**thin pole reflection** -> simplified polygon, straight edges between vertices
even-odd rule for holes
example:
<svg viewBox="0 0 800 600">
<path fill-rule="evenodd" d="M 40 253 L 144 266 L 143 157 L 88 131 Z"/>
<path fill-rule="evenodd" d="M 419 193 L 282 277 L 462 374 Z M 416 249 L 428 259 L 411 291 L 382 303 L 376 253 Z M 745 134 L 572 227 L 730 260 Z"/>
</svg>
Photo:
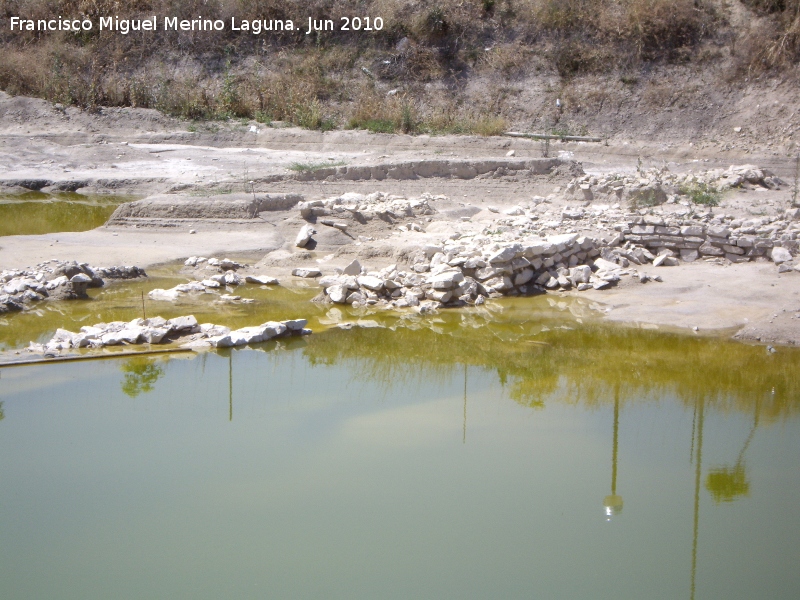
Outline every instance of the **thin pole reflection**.
<svg viewBox="0 0 800 600">
<path fill-rule="evenodd" d="M 690 600 L 694 600 L 695 594 L 696 571 L 699 521 L 699 499 L 700 483 L 702 467 L 703 423 L 704 425 L 704 399 L 701 399 L 698 414 L 697 441 L 697 453 L 695 477 L 694 508 L 693 533 Z"/>
<path fill-rule="evenodd" d="M 462 440 L 462 444 L 465 444 L 466 440 L 467 413 L 467 366 L 465 363 L 464 368 L 464 382 L 463 405 L 463 423 Z"/>
<path fill-rule="evenodd" d="M 613 429 L 612 464 L 611 495 L 605 497 L 604 502 L 606 521 L 610 521 L 612 517 L 620 513 L 623 508 L 623 501 L 622 497 L 617 495 L 616 491 L 618 450 L 619 416 L 620 411 L 619 402 L 619 388 L 618 384 L 615 388 L 614 414 Z"/>
</svg>

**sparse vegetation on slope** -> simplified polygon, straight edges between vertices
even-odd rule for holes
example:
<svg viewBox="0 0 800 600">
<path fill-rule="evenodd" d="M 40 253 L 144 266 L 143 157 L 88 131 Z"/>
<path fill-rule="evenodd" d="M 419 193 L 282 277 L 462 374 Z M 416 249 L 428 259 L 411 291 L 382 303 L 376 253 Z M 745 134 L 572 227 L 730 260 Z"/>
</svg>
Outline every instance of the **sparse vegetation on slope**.
<svg viewBox="0 0 800 600">
<path fill-rule="evenodd" d="M 68 0 L 3 0 L 0 4 L 0 89 L 82 107 L 113 106 L 149 107 L 189 119 L 250 118 L 264 122 L 283 121 L 314 129 L 361 128 L 376 132 L 457 132 L 493 135 L 507 126 L 506 101 L 515 92 L 507 85 L 539 73 L 552 74 L 566 81 L 581 75 L 618 72 L 624 85 L 639 85 L 638 73 L 655 65 L 681 65 L 726 55 L 741 69 L 787 69 L 800 60 L 800 0 L 736 0 L 755 16 L 749 31 L 731 31 L 726 4 L 713 0 L 450 0 L 412 2 L 401 0 L 282 2 L 275 0 Z M 100 17 L 138 18 L 155 15 L 225 20 L 225 31 L 113 32 L 9 32 L 9 17 L 52 18 L 58 15 L 85 16 L 97 22 Z M 305 36 L 308 19 L 332 19 L 338 29 L 342 17 L 382 17 L 382 31 L 329 31 Z M 230 19 L 291 19 L 304 33 L 282 31 L 260 34 L 230 31 Z M 491 80 L 491 89 L 478 101 L 465 99 L 464 90 L 476 76 Z M 430 86 L 445 86 L 447 93 L 432 93 Z"/>
</svg>

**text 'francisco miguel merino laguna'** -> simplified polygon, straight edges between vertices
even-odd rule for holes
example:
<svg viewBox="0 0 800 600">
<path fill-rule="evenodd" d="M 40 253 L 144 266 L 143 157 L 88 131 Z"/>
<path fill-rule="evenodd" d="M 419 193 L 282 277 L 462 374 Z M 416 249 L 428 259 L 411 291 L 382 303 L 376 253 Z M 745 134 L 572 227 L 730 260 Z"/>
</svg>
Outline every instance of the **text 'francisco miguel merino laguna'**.
<svg viewBox="0 0 800 600">
<path fill-rule="evenodd" d="M 294 31 L 307 34 L 329 31 L 379 31 L 383 29 L 384 23 L 382 17 L 341 17 L 337 22 L 332 19 L 313 19 L 309 17 L 307 24 L 297 25 L 291 20 L 266 19 L 243 20 L 231 17 L 229 31 L 247 32 L 257 35 L 263 32 L 273 32 Z M 18 17 L 10 17 L 10 31 L 91 31 L 96 27 L 91 19 L 73 19 L 60 17 L 53 19 L 26 19 Z M 150 18 L 136 19 L 120 19 L 116 17 L 100 17 L 97 29 L 101 31 L 114 31 L 125 35 L 134 31 L 158 31 L 158 17 L 154 16 Z M 226 22 L 219 19 L 213 20 L 200 17 L 193 19 L 180 19 L 176 17 L 163 17 L 161 31 L 226 31 Z"/>
</svg>

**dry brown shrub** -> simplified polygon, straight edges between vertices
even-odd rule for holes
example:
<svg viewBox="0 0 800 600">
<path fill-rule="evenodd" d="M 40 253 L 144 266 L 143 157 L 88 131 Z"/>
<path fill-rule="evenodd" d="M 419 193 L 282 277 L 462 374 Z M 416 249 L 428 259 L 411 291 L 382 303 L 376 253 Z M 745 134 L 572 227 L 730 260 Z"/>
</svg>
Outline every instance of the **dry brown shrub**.
<svg viewBox="0 0 800 600">
<path fill-rule="evenodd" d="M 417 111 L 412 99 L 406 94 L 399 94 L 387 95 L 378 91 L 370 82 L 362 86 L 355 98 L 349 114 L 348 127 L 368 130 L 381 133 L 400 132 L 409 133 L 415 131 L 418 121 Z"/>
<path fill-rule="evenodd" d="M 641 98 L 644 105 L 651 108 L 660 109 L 666 108 L 672 104 L 675 91 L 675 87 L 671 83 L 655 82 L 650 81 L 643 89 Z"/>
<path fill-rule="evenodd" d="M 500 44 L 483 53 L 478 62 L 478 71 L 486 73 L 498 73 L 507 78 L 514 78 L 522 75 L 530 63 L 530 56 L 534 53 L 531 49 L 518 42 L 512 43 Z"/>
<path fill-rule="evenodd" d="M 740 53 L 748 70 L 758 72 L 773 69 L 787 68 L 800 62 L 800 2 L 794 10 L 768 16 L 755 26 L 751 30 L 741 45 L 745 51 Z"/>
</svg>

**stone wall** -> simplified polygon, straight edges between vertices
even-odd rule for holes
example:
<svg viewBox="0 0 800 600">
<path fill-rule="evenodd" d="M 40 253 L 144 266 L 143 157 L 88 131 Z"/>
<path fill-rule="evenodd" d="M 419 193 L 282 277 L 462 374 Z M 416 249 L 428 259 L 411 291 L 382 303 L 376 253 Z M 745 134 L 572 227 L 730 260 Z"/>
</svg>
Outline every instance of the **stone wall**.
<svg viewBox="0 0 800 600">
<path fill-rule="evenodd" d="M 773 248 L 782 248 L 791 256 L 796 255 L 798 248 L 797 236 L 800 225 L 788 220 L 773 221 L 769 219 L 731 220 L 713 223 L 705 223 L 690 219 L 672 219 L 651 215 L 646 215 L 631 220 L 619 229 L 625 240 L 645 247 L 657 254 L 668 252 L 684 261 L 690 262 L 702 257 L 723 257 L 732 262 L 746 262 L 763 256 L 773 260 Z M 786 252 L 776 252 L 776 256 L 786 257 Z"/>
</svg>

